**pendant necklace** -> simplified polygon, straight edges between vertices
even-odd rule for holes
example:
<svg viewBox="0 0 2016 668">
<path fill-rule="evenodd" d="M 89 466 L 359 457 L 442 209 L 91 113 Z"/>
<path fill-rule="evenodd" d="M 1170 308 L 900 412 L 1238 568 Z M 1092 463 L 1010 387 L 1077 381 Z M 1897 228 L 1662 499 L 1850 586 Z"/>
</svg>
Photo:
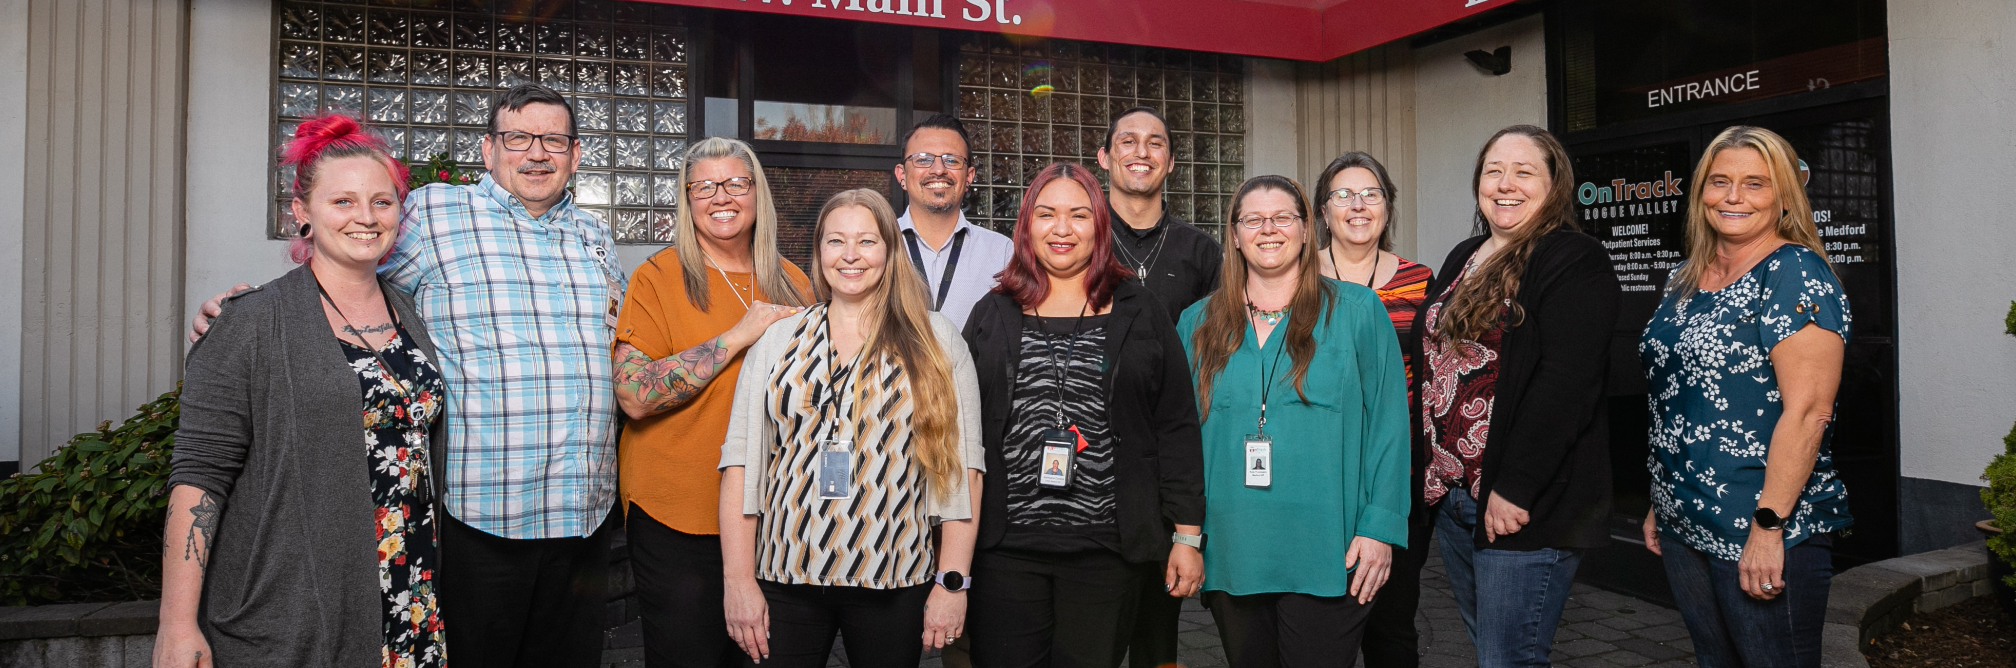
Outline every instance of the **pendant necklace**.
<svg viewBox="0 0 2016 668">
<path fill-rule="evenodd" d="M 1250 317 L 1256 317 L 1268 325 L 1271 326 L 1278 324 L 1286 314 L 1287 307 L 1275 310 L 1266 310 L 1260 309 L 1253 305 L 1249 300 L 1246 305 Z"/>
<path fill-rule="evenodd" d="M 1333 241 L 1332 245 L 1325 249 L 1330 258 L 1335 269 L 1339 280 L 1343 280 L 1341 266 L 1337 261 L 1334 253 L 1335 247 L 1335 242 Z M 1367 278 L 1363 285 L 1369 288 L 1373 288 L 1372 283 L 1377 273 L 1377 268 L 1380 256 L 1380 251 L 1375 250 L 1372 273 Z"/>
<path fill-rule="evenodd" d="M 730 288 L 731 292 L 744 307 L 745 311 L 752 307 L 750 302 L 742 297 L 741 291 L 729 278 L 724 269 L 722 269 L 718 263 L 713 261 L 709 255 L 702 249 L 703 258 L 709 265 L 713 266 L 722 277 L 726 285 Z"/>
<path fill-rule="evenodd" d="M 1132 265 L 1137 277 L 1142 281 L 1143 288 L 1147 285 L 1149 271 L 1155 264 L 1171 232 L 1167 229 L 1163 229 L 1155 247 L 1143 257 L 1136 257 L 1121 240 L 1117 231 L 1113 234 L 1114 246 L 1125 258 L 1126 263 Z"/>
</svg>

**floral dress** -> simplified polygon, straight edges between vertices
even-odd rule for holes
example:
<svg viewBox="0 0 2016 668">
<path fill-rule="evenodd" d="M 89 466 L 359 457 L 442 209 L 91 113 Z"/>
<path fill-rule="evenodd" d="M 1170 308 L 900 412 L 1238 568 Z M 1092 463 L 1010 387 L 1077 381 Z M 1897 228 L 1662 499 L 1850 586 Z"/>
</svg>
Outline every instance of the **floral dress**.
<svg viewBox="0 0 2016 668">
<path fill-rule="evenodd" d="M 1641 337 L 1639 349 L 1649 388 L 1651 497 L 1659 531 L 1695 549 L 1723 560 L 1739 561 L 1763 487 L 1771 436 L 1784 410 L 1775 371 L 1769 356 L 1776 345 L 1811 323 L 1848 339 L 1852 317 L 1839 281 L 1821 256 L 1802 245 L 1788 243 L 1778 248 L 1732 284 L 1717 291 L 1668 292 Z M 1786 547 L 1850 525 L 1845 490 L 1833 466 L 1830 428 L 1822 435 L 1814 467 L 1784 527 Z"/>
<path fill-rule="evenodd" d="M 1463 487 L 1475 498 L 1482 472 L 1481 464 L 1493 414 L 1503 331 L 1503 324 L 1484 333 L 1480 340 L 1442 341 L 1433 334 L 1438 330 L 1442 313 L 1475 263 L 1466 266 L 1428 309 L 1423 346 L 1428 375 L 1419 388 L 1428 460 L 1423 493 L 1425 502 L 1435 504 L 1452 488 Z"/>
<path fill-rule="evenodd" d="M 387 668 L 439 667 L 446 664 L 444 633 L 437 597 L 438 555 L 429 476 L 429 426 L 441 415 L 444 385 L 440 371 L 400 328 L 377 354 L 346 340 L 341 344 L 352 370 L 358 374 L 364 401 L 365 447 L 369 459 L 371 494 L 374 504 L 384 642 L 381 665 Z M 390 369 L 381 369 L 380 357 Z"/>
</svg>

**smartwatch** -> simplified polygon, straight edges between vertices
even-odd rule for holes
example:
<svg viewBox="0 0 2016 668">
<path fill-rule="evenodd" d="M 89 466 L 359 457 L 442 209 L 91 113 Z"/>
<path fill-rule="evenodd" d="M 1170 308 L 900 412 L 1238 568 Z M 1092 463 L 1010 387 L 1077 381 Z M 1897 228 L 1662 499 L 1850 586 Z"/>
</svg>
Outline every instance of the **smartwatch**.
<svg viewBox="0 0 2016 668">
<path fill-rule="evenodd" d="M 1767 530 L 1782 530 L 1785 520 L 1771 508 L 1760 506 L 1754 513 L 1753 517 L 1756 527 Z"/>
<path fill-rule="evenodd" d="M 1205 537 L 1201 534 L 1195 535 L 1185 534 L 1178 532 L 1174 532 L 1171 537 L 1172 543 L 1177 544 L 1186 545 L 1198 550 L 1201 552 L 1204 548 L 1205 544 Z"/>
<path fill-rule="evenodd" d="M 969 589 L 971 585 L 971 578 L 957 571 L 941 571 L 936 574 L 934 579 L 936 583 L 950 592 L 957 593 Z"/>
</svg>

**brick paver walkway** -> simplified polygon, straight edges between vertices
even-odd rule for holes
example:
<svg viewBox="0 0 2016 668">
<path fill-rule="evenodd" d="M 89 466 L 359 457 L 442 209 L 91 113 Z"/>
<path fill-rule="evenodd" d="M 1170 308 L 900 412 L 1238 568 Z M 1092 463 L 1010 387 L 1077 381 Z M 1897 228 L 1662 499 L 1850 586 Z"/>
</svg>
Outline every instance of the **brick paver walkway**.
<svg viewBox="0 0 2016 668">
<path fill-rule="evenodd" d="M 1555 639 L 1553 657 L 1555 664 L 1567 668 L 1676 668 L 1693 665 L 1691 642 L 1677 612 L 1656 604 L 1578 583 L 1574 586 Z M 1423 574 L 1420 609 L 1416 619 L 1424 668 L 1466 668 L 1476 666 L 1476 655 L 1457 610 L 1439 555 L 1433 549 Z M 1210 615 L 1195 598 L 1186 602 L 1179 629 L 1179 663 L 1189 668 L 1224 668 L 1226 664 L 1217 631 Z M 639 668 L 643 666 L 641 647 L 605 651 L 605 663 L 611 668 Z M 827 668 L 847 668 L 844 653 L 838 642 Z M 935 654 L 924 659 L 919 668 L 943 668 Z M 634 634 L 634 629 L 617 630 L 618 636 Z"/>
</svg>

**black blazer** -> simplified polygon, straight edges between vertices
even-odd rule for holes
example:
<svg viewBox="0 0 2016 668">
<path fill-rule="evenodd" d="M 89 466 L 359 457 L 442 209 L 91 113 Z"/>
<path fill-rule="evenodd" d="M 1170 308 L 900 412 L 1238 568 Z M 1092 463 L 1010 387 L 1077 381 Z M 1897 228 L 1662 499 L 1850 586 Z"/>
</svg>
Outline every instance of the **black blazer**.
<svg viewBox="0 0 2016 668">
<path fill-rule="evenodd" d="M 1477 549 L 1599 548 L 1608 544 L 1607 520 L 1612 502 L 1605 386 L 1612 333 L 1617 321 L 1621 292 L 1605 248 L 1593 237 L 1564 228 L 1541 237 L 1532 253 L 1515 299 L 1524 308 L 1524 321 L 1503 333 L 1492 420 L 1485 446 L 1478 497 L 1481 506 L 1494 492 L 1530 513 L 1530 523 L 1518 532 L 1487 543 L 1481 520 L 1474 535 Z M 1476 236 L 1454 247 L 1428 291 L 1430 303 L 1437 299 L 1488 236 Z M 1429 378 L 1425 355 L 1415 356 L 1415 379 Z M 1417 314 L 1415 331 L 1425 338 L 1427 308 Z"/>
<path fill-rule="evenodd" d="M 1167 559 L 1174 524 L 1201 525 L 1204 517 L 1203 479 L 1199 419 L 1185 350 L 1170 318 L 1152 293 L 1125 281 L 1115 289 L 1105 354 L 1110 361 L 1103 381 L 1108 399 L 1106 410 L 1117 440 L 1116 511 L 1123 559 L 1140 564 Z M 987 463 L 977 548 L 998 547 L 1006 533 L 1006 469 L 1002 452 L 1011 405 L 1022 330 L 1022 307 L 1010 296 L 992 291 L 976 305 L 968 319 L 963 335 L 975 361 L 981 393 L 982 434 Z"/>
</svg>

